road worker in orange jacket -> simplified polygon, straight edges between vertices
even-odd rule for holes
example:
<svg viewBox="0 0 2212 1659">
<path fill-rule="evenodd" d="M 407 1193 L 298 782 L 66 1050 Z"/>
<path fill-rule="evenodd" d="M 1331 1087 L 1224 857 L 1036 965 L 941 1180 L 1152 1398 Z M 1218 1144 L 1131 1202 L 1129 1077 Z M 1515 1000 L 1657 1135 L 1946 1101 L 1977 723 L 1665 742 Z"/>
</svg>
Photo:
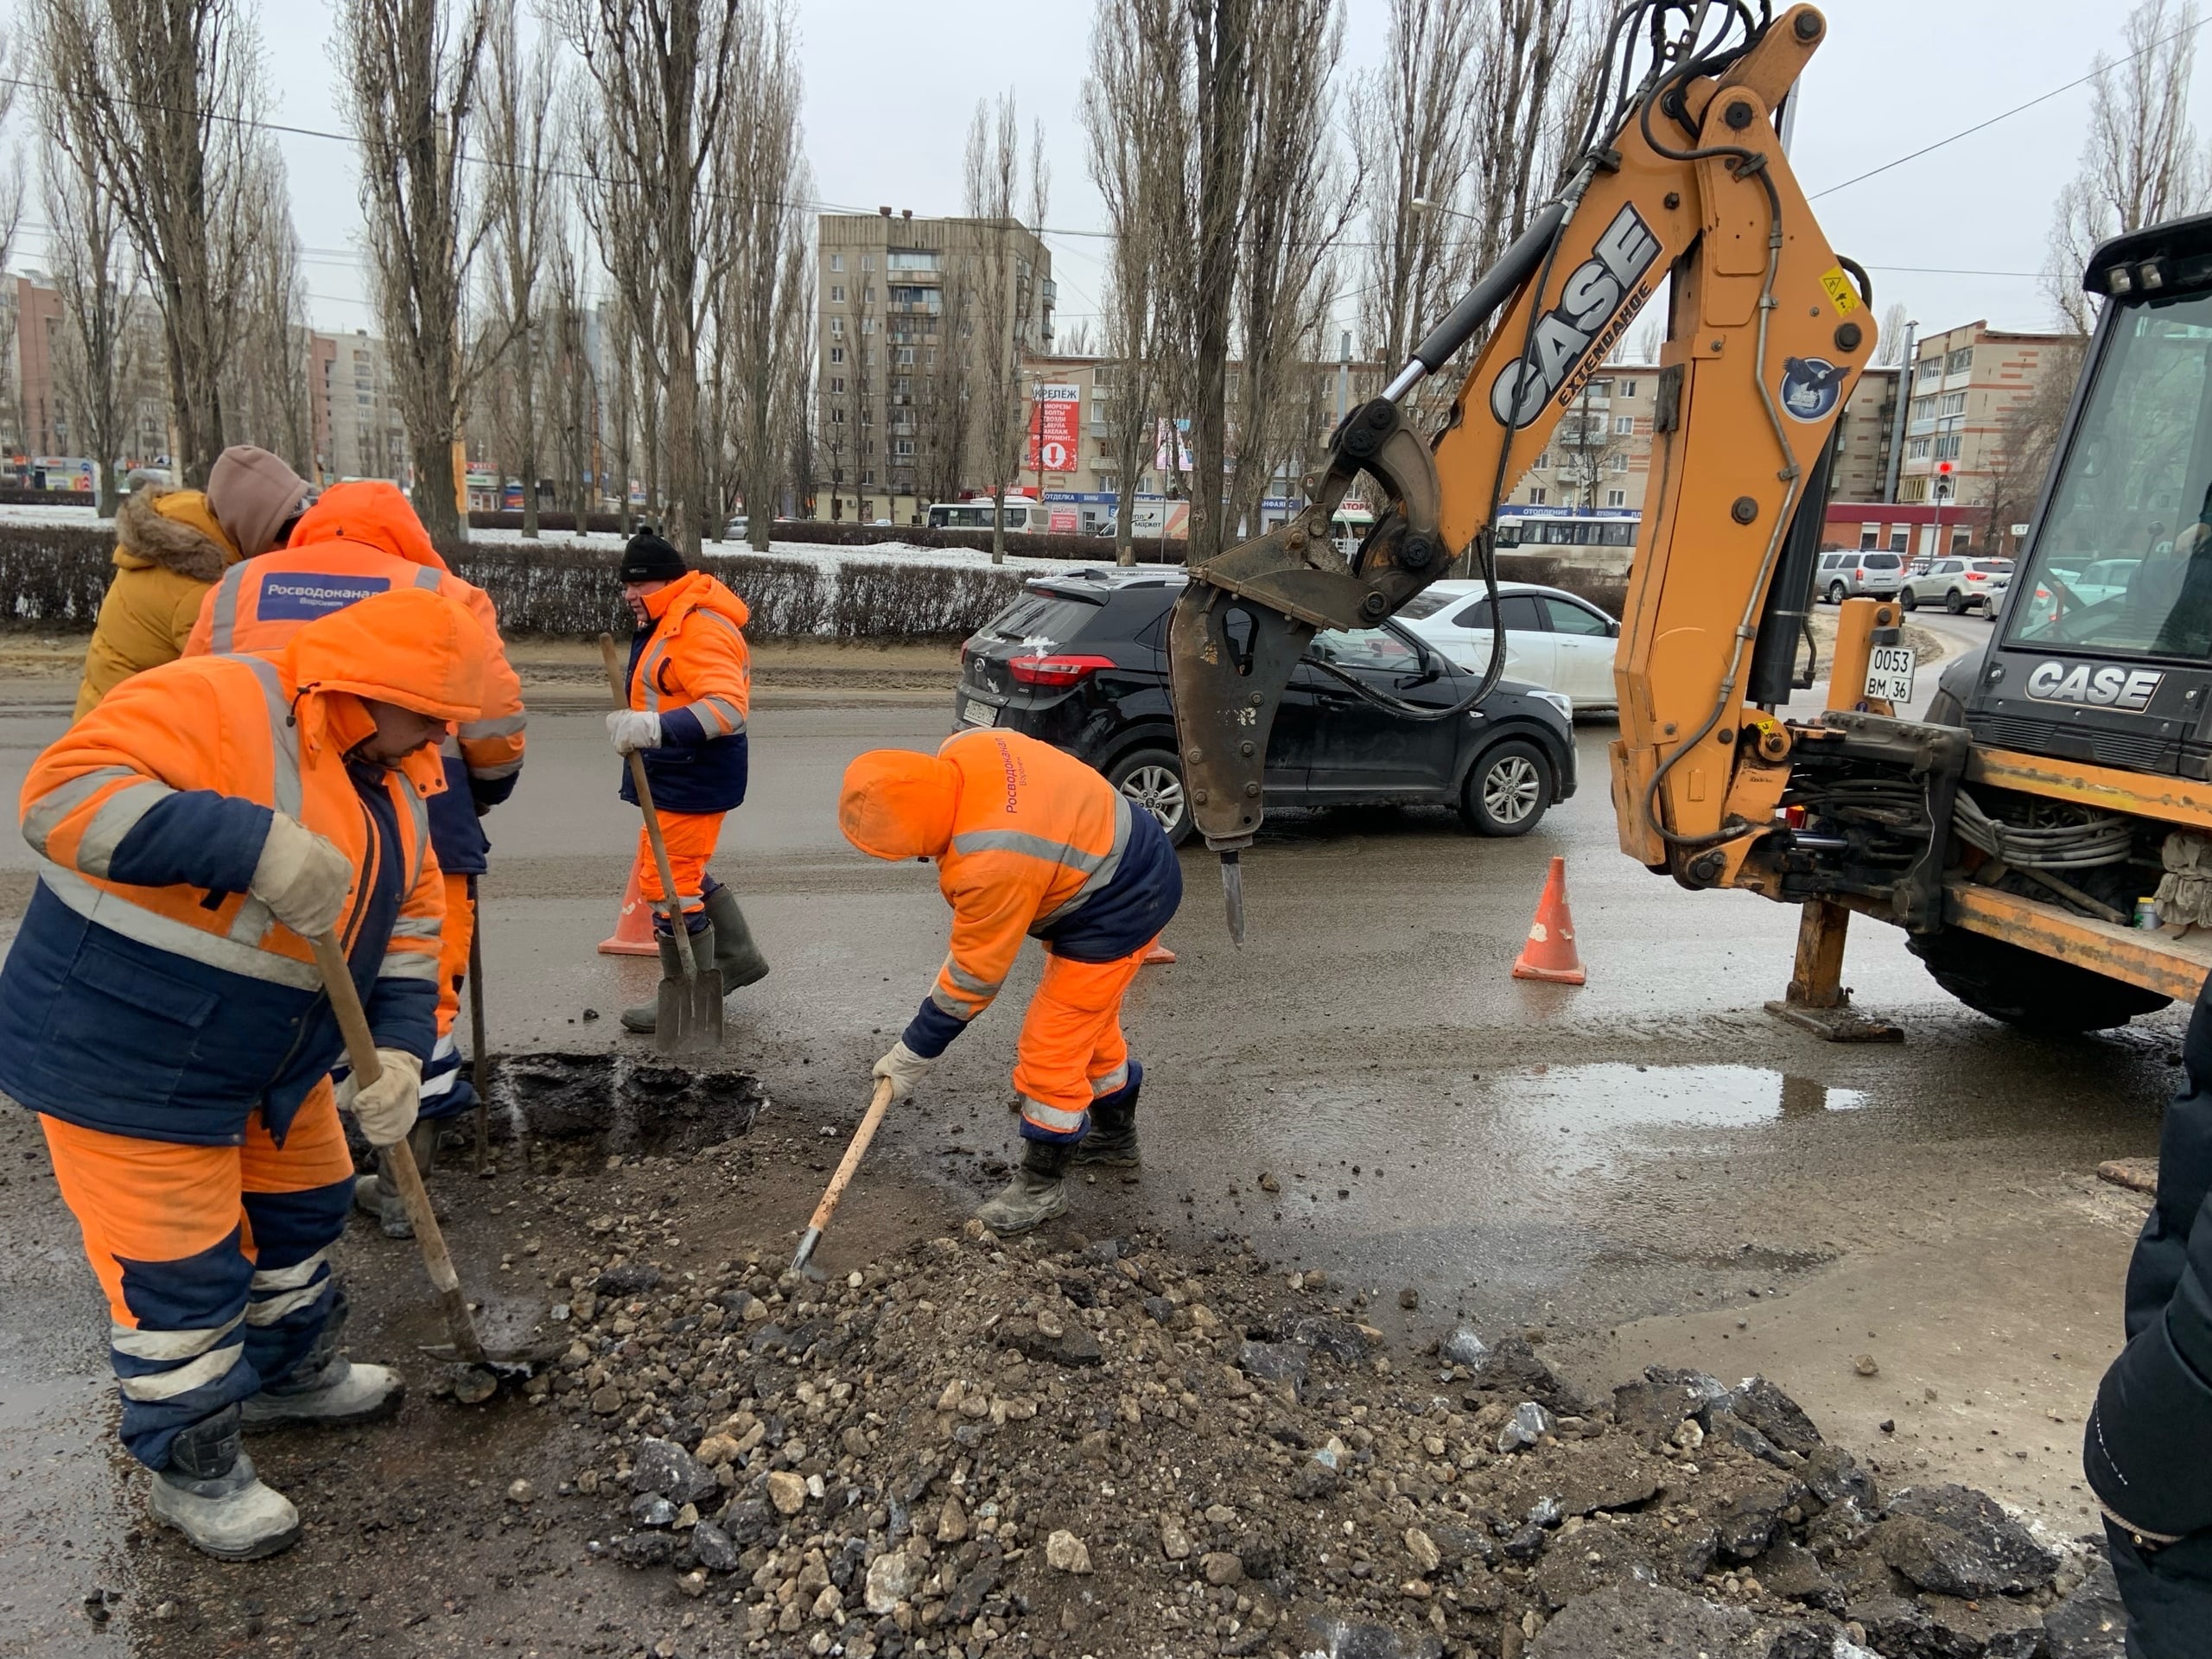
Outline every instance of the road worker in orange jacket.
<svg viewBox="0 0 2212 1659">
<path fill-rule="evenodd" d="M 406 498 L 389 481 L 359 480 L 335 485 L 298 521 L 284 547 L 232 566 L 205 596 L 185 653 L 279 651 L 304 624 L 373 594 L 412 587 L 442 594 L 468 608 L 485 630 L 487 648 L 484 705 L 442 746 L 447 788 L 430 798 L 430 834 L 445 882 L 446 918 L 438 982 L 437 1043 L 423 1075 L 421 1116 L 410 1144 L 420 1169 L 430 1172 L 440 1125 L 476 1103 L 453 1035 L 474 933 L 476 878 L 486 870 L 489 842 L 479 820 L 514 790 L 524 760 L 525 715 L 518 677 L 509 663 L 490 596 L 450 572 Z M 413 1230 L 397 1193 L 374 1174 L 357 1184 L 356 1203 L 378 1217 L 388 1236 L 410 1237 Z"/>
<path fill-rule="evenodd" d="M 413 1125 L 421 1065 L 433 1046 L 442 885 L 429 837 L 425 798 L 444 782 L 435 747 L 449 724 L 474 717 L 483 701 L 484 631 L 467 610 L 438 594 L 411 589 L 381 595 L 304 626 L 281 654 L 180 659 L 125 680 L 34 762 L 22 791 L 22 832 L 41 861 L 40 880 L 0 975 L 0 1089 L 40 1116 L 58 1182 L 108 1300 L 124 1446 L 155 1473 L 151 1511 L 212 1555 L 242 1560 L 285 1548 L 300 1530 L 292 1503 L 259 1482 L 239 1444 L 242 1427 L 362 1422 L 396 1409 L 404 1385 L 392 1370 L 346 1361 L 337 1347 L 346 1303 L 327 1261 L 352 1202 L 353 1171 L 328 1076 L 344 1046 L 313 959 L 310 938 L 335 929 L 365 1005 L 384 1070 L 351 1103 L 371 1143 L 390 1146 Z"/>
<path fill-rule="evenodd" d="M 706 572 L 690 570 L 676 548 L 648 528 L 632 537 L 619 569 L 623 595 L 636 623 L 626 677 L 628 709 L 607 715 L 609 738 L 620 753 L 642 753 L 688 932 L 721 974 L 725 994 L 758 982 L 769 972 L 734 893 L 708 873 L 723 817 L 745 799 L 748 771 L 749 654 L 741 630 L 750 613 L 742 600 Z M 648 840 L 641 826 L 633 874 L 641 894 L 654 908 L 655 931 L 664 977 L 681 977 L 680 945 L 663 909 L 665 898 Z M 649 1033 L 657 1027 L 657 1004 L 651 1001 L 621 1013 L 625 1029 Z M 634 805 L 637 798 L 626 765 L 620 795 Z"/>
<path fill-rule="evenodd" d="M 1121 1030 L 1120 1007 L 1146 952 L 1180 903 L 1180 866 L 1157 822 L 1074 757 L 1021 734 L 978 729 L 948 739 L 934 757 L 905 750 L 869 751 L 847 768 L 840 803 L 840 828 L 859 850 L 884 860 L 933 859 L 953 919 L 949 950 L 927 999 L 873 1072 L 908 1095 L 939 1054 L 998 995 L 1026 937 L 1045 942 L 1046 971 L 1024 1018 L 1013 1076 L 1026 1149 L 1011 1182 L 978 1211 L 978 1218 L 1000 1235 L 1024 1230 L 1065 1212 L 1065 1173 L 1071 1162 L 1133 1166 L 1139 1160 L 1135 1118 L 1143 1074 Z"/>
</svg>

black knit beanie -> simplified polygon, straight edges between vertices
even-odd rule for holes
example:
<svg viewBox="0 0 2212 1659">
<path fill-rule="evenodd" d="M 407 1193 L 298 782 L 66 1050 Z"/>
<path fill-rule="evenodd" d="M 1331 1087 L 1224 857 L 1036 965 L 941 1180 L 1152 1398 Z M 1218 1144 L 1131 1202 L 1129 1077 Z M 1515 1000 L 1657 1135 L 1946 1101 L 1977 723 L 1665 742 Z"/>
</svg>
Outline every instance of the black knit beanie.
<svg viewBox="0 0 2212 1659">
<path fill-rule="evenodd" d="M 680 551 L 650 528 L 642 528 L 633 535 L 626 545 L 619 570 L 620 580 L 625 583 L 677 580 L 687 574 L 687 568 Z"/>
</svg>

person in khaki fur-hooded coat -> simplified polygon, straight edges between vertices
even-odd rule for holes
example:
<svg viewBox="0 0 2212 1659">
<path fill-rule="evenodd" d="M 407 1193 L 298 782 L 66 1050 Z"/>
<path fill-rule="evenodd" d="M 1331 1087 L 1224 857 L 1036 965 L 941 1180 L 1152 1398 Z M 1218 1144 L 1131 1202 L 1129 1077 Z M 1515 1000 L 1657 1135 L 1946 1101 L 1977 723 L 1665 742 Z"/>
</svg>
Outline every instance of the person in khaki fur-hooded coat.
<svg viewBox="0 0 2212 1659">
<path fill-rule="evenodd" d="M 117 514 L 116 575 L 102 603 L 87 655 L 73 717 L 80 719 L 124 679 L 180 657 L 199 615 L 204 594 L 229 564 L 281 546 L 310 488 L 276 455 L 251 445 L 226 448 L 212 468 L 207 491 L 143 487 L 124 499 Z"/>
</svg>

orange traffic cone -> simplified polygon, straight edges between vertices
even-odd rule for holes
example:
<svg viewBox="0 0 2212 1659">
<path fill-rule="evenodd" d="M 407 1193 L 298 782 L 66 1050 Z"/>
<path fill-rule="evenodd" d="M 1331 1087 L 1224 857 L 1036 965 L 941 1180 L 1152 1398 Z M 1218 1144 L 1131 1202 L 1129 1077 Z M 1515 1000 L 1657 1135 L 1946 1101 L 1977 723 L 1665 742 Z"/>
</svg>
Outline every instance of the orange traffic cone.
<svg viewBox="0 0 2212 1659">
<path fill-rule="evenodd" d="M 1552 857 L 1545 884 L 1525 946 L 1511 969 L 1513 977 L 1574 985 L 1584 985 L 1586 977 L 1576 949 L 1574 931 L 1565 890 L 1564 858 Z"/>
<path fill-rule="evenodd" d="M 1141 965 L 1158 965 L 1173 964 L 1178 960 L 1177 954 L 1156 938 L 1145 952 Z"/>
<path fill-rule="evenodd" d="M 652 957 L 658 951 L 653 938 L 652 907 L 642 898 L 634 861 L 620 908 L 615 932 L 597 946 L 599 954 Z"/>
</svg>

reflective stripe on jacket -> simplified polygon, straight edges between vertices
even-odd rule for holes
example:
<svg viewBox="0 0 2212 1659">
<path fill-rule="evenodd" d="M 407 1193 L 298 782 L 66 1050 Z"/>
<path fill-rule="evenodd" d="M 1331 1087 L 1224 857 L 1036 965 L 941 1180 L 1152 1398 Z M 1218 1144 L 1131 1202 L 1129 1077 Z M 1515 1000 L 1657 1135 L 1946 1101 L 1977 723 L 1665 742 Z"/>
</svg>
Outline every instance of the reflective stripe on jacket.
<svg viewBox="0 0 2212 1659">
<path fill-rule="evenodd" d="M 1159 935 L 1180 900 L 1180 868 L 1155 820 L 1133 805 L 1090 766 L 1041 741 L 1009 731 L 975 731 L 950 738 L 938 752 L 959 776 L 950 846 L 938 861 L 939 887 L 954 913 L 949 950 L 929 998 L 905 1037 L 917 1052 L 934 1055 L 997 996 L 1027 936 L 1044 939 L 1054 953 L 1084 962 L 1109 962 L 1130 954 Z"/>
<path fill-rule="evenodd" d="M 237 1144 L 255 1108 L 280 1138 L 302 1098 L 343 1052 L 306 939 L 277 922 L 249 889 L 274 810 L 284 811 L 340 849 L 356 873 L 340 929 L 378 1043 L 427 1056 L 433 1042 L 443 884 L 429 840 L 424 791 L 442 783 L 435 753 L 421 752 L 397 772 L 347 761 L 345 750 L 374 729 L 361 698 L 379 697 L 450 719 L 481 702 L 481 632 L 460 607 L 423 594 L 410 603 L 306 629 L 283 656 L 181 659 L 127 680 L 35 760 L 22 791 L 22 831 L 41 861 L 40 885 L 0 976 L 0 1088 L 33 1109 L 105 1132 L 183 1142 Z"/>
<path fill-rule="evenodd" d="M 750 613 L 743 601 L 708 573 L 694 570 L 645 599 L 652 625 L 633 635 L 627 682 L 629 707 L 661 715 L 662 745 L 643 753 L 657 807 L 671 812 L 700 813 L 728 810 L 742 804 L 748 779 L 749 652 L 741 630 Z M 636 804 L 626 764 L 620 791 L 622 799 Z"/>
<path fill-rule="evenodd" d="M 461 604 L 480 620 L 488 645 L 483 706 L 446 743 L 448 798 L 433 798 L 432 836 L 442 868 L 457 874 L 484 873 L 487 844 L 474 809 L 497 805 L 512 793 L 524 758 L 526 716 L 519 680 L 507 658 L 490 596 L 448 570 L 404 497 L 383 480 L 336 485 L 302 518 L 287 547 L 232 566 L 205 597 L 185 654 L 274 652 L 281 649 L 304 624 L 378 594 L 412 586 L 440 594 Z"/>
</svg>

